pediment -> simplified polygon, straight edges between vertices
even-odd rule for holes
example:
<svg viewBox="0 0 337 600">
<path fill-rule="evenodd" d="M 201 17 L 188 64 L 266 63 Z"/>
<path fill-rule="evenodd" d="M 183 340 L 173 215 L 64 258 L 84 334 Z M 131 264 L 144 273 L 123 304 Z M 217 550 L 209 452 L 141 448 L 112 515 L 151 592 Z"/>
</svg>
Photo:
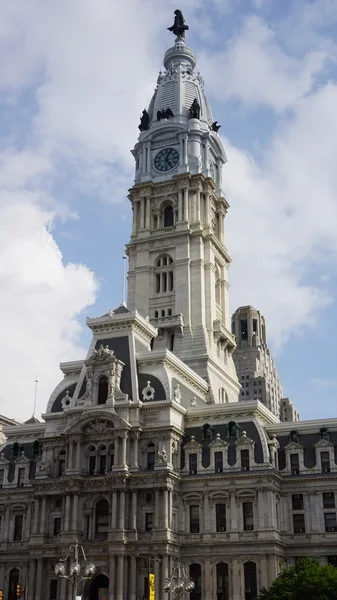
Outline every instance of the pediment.
<svg viewBox="0 0 337 600">
<path fill-rule="evenodd" d="M 215 440 L 211 442 L 210 447 L 214 449 L 215 448 L 219 448 L 224 449 L 228 448 L 229 444 L 225 441 L 220 438 L 220 434 L 217 434 Z"/>
<path fill-rule="evenodd" d="M 194 436 L 192 436 L 190 441 L 184 445 L 184 450 L 193 451 L 197 452 L 200 448 L 201 450 L 201 444 L 200 444 L 195 440 Z"/>
<path fill-rule="evenodd" d="M 334 448 L 334 444 L 331 442 L 325 439 L 321 439 L 314 445 L 316 449 L 317 448 Z"/>
<path fill-rule="evenodd" d="M 243 431 L 241 436 L 238 439 L 236 443 L 236 446 L 239 447 L 247 447 L 247 448 L 251 447 L 255 445 L 255 443 L 251 438 L 247 437 L 247 435 L 245 431 Z"/>
<path fill-rule="evenodd" d="M 290 451 L 298 451 L 303 450 L 303 446 L 300 444 L 296 442 L 291 442 L 286 445 L 288 446 L 285 446 L 285 450 Z"/>
<path fill-rule="evenodd" d="M 106 411 L 93 411 L 89 414 L 83 415 L 71 423 L 64 431 L 64 435 L 74 434 L 95 435 L 102 435 L 106 433 L 111 433 L 117 430 L 126 430 L 130 429 L 130 424 L 117 414 Z"/>
</svg>

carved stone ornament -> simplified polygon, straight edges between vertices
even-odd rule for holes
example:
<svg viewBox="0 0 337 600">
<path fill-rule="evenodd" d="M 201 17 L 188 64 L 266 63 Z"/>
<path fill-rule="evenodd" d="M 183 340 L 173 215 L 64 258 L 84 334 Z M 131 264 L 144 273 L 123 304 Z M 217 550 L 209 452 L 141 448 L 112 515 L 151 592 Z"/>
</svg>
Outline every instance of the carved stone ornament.
<svg viewBox="0 0 337 600">
<path fill-rule="evenodd" d="M 195 397 L 194 396 L 191 400 L 191 404 L 192 408 L 193 406 L 197 406 L 197 402 Z"/>
<path fill-rule="evenodd" d="M 151 387 L 151 382 L 149 381 L 147 381 L 147 385 L 146 386 L 142 391 L 143 402 L 144 401 L 149 401 L 154 400 L 155 395 L 155 391 L 153 387 Z"/>
<path fill-rule="evenodd" d="M 113 429 L 114 425 L 109 421 L 102 419 L 96 419 L 88 423 L 84 429 L 85 434 L 99 434 L 107 432 L 107 430 Z"/>
<path fill-rule="evenodd" d="M 181 400 L 181 392 L 179 384 L 177 384 L 174 388 L 174 400 L 178 403 L 180 404 Z"/>
<path fill-rule="evenodd" d="M 114 357 L 114 353 L 113 351 L 109 349 L 108 345 L 107 344 L 104 348 L 102 343 L 97 351 L 96 348 L 93 349 L 92 354 L 88 361 L 86 361 L 87 367 L 90 363 L 91 364 L 102 362 L 105 362 L 110 359 Z"/>
<path fill-rule="evenodd" d="M 157 453 L 157 464 L 165 464 L 168 462 L 168 458 L 164 444 L 159 451 Z"/>
<path fill-rule="evenodd" d="M 49 459 L 47 459 L 38 463 L 38 473 L 40 473 L 49 474 L 51 471 L 51 463 Z"/>
<path fill-rule="evenodd" d="M 62 399 L 61 402 L 62 409 L 65 410 L 69 409 L 70 408 L 71 400 L 72 399 L 69 394 L 69 392 L 67 389 L 66 394 Z"/>
</svg>

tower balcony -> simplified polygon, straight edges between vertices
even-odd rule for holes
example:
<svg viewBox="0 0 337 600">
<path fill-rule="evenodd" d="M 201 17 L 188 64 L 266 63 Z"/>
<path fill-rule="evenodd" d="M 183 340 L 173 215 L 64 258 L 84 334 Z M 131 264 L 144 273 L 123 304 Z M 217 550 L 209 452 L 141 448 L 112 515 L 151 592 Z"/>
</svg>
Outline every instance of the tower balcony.
<svg viewBox="0 0 337 600">
<path fill-rule="evenodd" d="M 215 320 L 217 321 L 213 321 L 213 330 L 214 340 L 221 343 L 225 349 L 226 347 L 230 355 L 236 348 L 235 338 L 233 334 L 226 328 L 220 320 Z"/>
<path fill-rule="evenodd" d="M 178 335 L 183 335 L 184 323 L 183 314 L 180 314 L 175 315 L 171 315 L 154 318 L 150 320 L 151 324 L 158 329 L 158 333 L 160 336 L 160 330 L 167 329 L 174 329 Z"/>
</svg>

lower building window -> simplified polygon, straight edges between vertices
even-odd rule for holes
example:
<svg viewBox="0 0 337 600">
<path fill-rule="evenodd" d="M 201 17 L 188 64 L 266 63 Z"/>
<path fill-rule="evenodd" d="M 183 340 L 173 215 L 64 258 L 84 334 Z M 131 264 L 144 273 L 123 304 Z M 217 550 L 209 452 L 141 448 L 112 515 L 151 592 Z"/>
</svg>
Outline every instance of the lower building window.
<svg viewBox="0 0 337 600">
<path fill-rule="evenodd" d="M 153 513 L 146 513 L 145 516 L 145 530 L 148 532 L 152 531 L 153 527 Z"/>
<path fill-rule="evenodd" d="M 325 527 L 325 531 L 328 532 L 335 532 L 337 531 L 337 527 L 336 514 L 335 512 L 324 513 Z"/>
<path fill-rule="evenodd" d="M 252 562 L 248 562 L 244 564 L 244 586 L 245 600 L 254 600 L 257 596 L 257 573 L 256 564 Z"/>
<path fill-rule="evenodd" d="M 253 507 L 253 503 L 251 502 L 245 502 L 242 504 L 243 514 L 243 520 L 244 530 L 246 531 L 250 531 L 254 529 Z"/>
<path fill-rule="evenodd" d="M 21 541 L 22 539 L 23 518 L 23 515 L 16 515 L 14 521 L 14 541 Z"/>
<path fill-rule="evenodd" d="M 55 519 L 54 517 L 54 523 L 53 534 L 54 536 L 58 535 L 61 531 L 61 519 L 60 517 L 56 517 Z"/>
<path fill-rule="evenodd" d="M 325 509 L 334 508 L 335 508 L 335 499 L 334 492 L 327 492 L 323 493 L 323 506 Z"/>
<path fill-rule="evenodd" d="M 219 532 L 225 532 L 226 530 L 226 504 L 220 503 L 222 504 L 216 504 L 216 531 Z"/>
<path fill-rule="evenodd" d="M 216 566 L 216 575 L 217 587 L 216 591 L 217 595 L 217 600 L 229 600 L 229 572 L 227 563 L 218 563 Z"/>
<path fill-rule="evenodd" d="M 200 529 L 199 510 L 199 506 L 192 506 L 194 505 L 190 506 L 190 533 L 199 533 Z"/>
<path fill-rule="evenodd" d="M 337 567 L 337 555 L 329 555 L 331 556 L 327 556 L 327 560 L 328 564 L 333 565 L 331 566 Z"/>
<path fill-rule="evenodd" d="M 304 514 L 300 513 L 302 514 L 293 514 L 293 521 L 294 533 L 305 533 L 305 519 Z"/>
</svg>

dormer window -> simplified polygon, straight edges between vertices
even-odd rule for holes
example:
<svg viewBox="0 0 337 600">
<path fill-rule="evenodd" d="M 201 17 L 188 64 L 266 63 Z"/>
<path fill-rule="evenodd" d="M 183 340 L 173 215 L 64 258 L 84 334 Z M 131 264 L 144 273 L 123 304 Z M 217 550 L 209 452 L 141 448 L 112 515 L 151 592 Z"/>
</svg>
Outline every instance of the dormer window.
<svg viewBox="0 0 337 600">
<path fill-rule="evenodd" d="M 299 456 L 296 452 L 296 454 L 290 454 L 290 462 L 291 474 L 299 474 Z"/>
<path fill-rule="evenodd" d="M 24 486 L 25 476 L 25 468 L 19 468 L 18 471 L 18 484 L 17 482 L 18 487 L 22 487 Z"/>
<path fill-rule="evenodd" d="M 104 375 L 100 377 L 98 385 L 98 397 L 97 404 L 100 405 L 106 404 L 106 403 L 108 396 L 108 380 L 107 376 Z"/>
</svg>

